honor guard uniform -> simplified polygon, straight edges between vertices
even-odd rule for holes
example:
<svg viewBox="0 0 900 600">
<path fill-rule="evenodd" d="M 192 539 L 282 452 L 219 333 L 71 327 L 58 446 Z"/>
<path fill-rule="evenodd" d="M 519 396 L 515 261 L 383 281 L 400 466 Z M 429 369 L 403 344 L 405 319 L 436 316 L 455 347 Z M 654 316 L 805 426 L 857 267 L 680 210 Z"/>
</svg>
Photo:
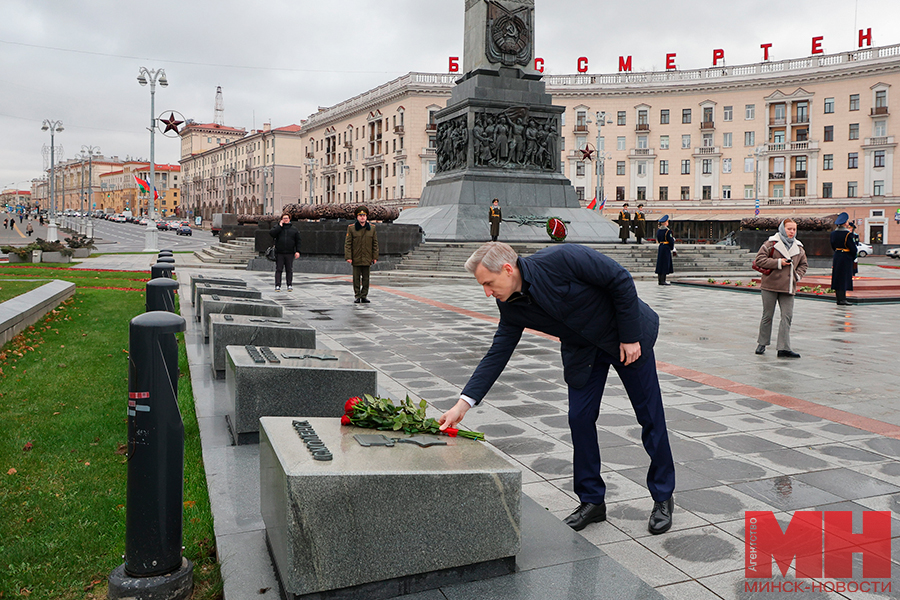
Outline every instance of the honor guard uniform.
<svg viewBox="0 0 900 600">
<path fill-rule="evenodd" d="M 659 228 L 656 234 L 656 238 L 658 245 L 657 261 L 655 271 L 658 276 L 658 281 L 659 285 L 672 285 L 666 279 L 667 275 L 674 272 L 673 265 L 673 254 L 676 254 L 674 246 L 676 240 L 668 226 L 669 215 L 665 215 L 658 220 Z"/>
<path fill-rule="evenodd" d="M 628 208 L 628 204 L 624 202 L 622 209 L 619 213 L 617 221 L 620 226 L 619 236 L 622 242 L 626 244 L 630 233 L 631 217 Z"/>
<path fill-rule="evenodd" d="M 845 212 L 841 212 L 835 221 L 835 225 L 839 227 L 831 233 L 830 240 L 831 246 L 834 251 L 831 286 L 835 291 L 837 305 L 847 305 L 851 304 L 846 297 L 847 291 L 852 291 L 853 287 L 852 277 L 854 261 L 857 255 L 857 249 L 853 232 L 848 229 L 846 225 L 850 216 Z"/>
</svg>

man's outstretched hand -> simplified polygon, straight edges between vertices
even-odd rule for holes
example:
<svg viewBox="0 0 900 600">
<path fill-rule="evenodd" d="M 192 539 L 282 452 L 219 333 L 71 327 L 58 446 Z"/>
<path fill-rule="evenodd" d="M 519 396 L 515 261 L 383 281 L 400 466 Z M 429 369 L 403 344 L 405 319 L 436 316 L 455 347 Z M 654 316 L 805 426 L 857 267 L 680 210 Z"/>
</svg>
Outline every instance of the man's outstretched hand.
<svg viewBox="0 0 900 600">
<path fill-rule="evenodd" d="M 438 421 L 440 425 L 441 432 L 449 427 L 457 428 L 458 424 L 462 421 L 466 413 L 470 407 L 469 403 L 462 399 L 459 399 L 456 405 L 441 415 Z"/>
<path fill-rule="evenodd" d="M 634 362 L 640 358 L 641 354 L 641 349 L 639 341 L 634 343 L 620 343 L 620 359 L 626 366 Z"/>
</svg>

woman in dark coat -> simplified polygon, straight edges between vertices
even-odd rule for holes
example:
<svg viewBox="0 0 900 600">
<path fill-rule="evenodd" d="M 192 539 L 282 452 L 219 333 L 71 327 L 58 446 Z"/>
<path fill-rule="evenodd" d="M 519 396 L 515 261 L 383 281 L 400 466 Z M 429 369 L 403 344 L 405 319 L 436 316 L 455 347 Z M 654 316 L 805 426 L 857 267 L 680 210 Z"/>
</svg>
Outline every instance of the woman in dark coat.
<svg viewBox="0 0 900 600">
<path fill-rule="evenodd" d="M 850 215 L 843 211 L 835 220 L 835 225 L 839 227 L 831 233 L 830 242 L 834 251 L 831 287 L 834 289 L 838 305 L 847 305 L 851 304 L 846 297 L 846 292 L 853 289 L 852 281 L 854 261 L 857 255 L 857 249 L 853 234 L 846 225 Z"/>
<path fill-rule="evenodd" d="M 658 281 L 659 285 L 672 285 L 666 281 L 666 276 L 674 272 L 672 256 L 677 254 L 674 247 L 675 239 L 668 226 L 668 215 L 665 215 L 659 219 L 659 228 L 656 234 L 656 239 L 659 245 L 658 250 L 656 267 L 655 271 L 658 275 Z"/>
</svg>

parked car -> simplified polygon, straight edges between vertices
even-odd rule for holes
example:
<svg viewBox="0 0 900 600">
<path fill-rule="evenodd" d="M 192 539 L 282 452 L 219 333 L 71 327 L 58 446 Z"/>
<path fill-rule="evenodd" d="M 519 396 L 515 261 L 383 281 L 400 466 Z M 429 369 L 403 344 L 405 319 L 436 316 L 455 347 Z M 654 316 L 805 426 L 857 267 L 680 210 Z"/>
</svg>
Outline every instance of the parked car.
<svg viewBox="0 0 900 600">
<path fill-rule="evenodd" d="M 892 248 L 888 250 L 887 249 L 886 256 L 887 256 L 891 258 L 898 259 L 900 259 L 900 247 L 896 248 Z"/>
<path fill-rule="evenodd" d="M 858 257 L 865 257 L 870 254 L 872 254 L 873 250 L 872 246 L 861 242 L 857 246 L 857 253 Z"/>
<path fill-rule="evenodd" d="M 192 236 L 192 231 L 191 227 L 187 226 L 180 226 L 176 231 L 177 236 L 178 235 L 185 235 Z"/>
<path fill-rule="evenodd" d="M 169 230 L 169 226 L 167 222 L 163 221 L 156 221 L 156 226 L 158 230 L 167 231 Z"/>
</svg>

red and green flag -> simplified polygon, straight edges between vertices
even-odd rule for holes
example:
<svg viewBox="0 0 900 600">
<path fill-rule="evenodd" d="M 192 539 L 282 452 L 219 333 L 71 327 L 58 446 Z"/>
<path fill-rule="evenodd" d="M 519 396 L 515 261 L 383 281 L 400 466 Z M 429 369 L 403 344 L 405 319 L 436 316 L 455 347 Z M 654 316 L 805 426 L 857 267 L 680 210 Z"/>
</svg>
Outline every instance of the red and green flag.
<svg viewBox="0 0 900 600">
<path fill-rule="evenodd" d="M 143 193 L 149 193 L 150 189 L 149 182 L 145 180 L 140 178 L 136 175 L 133 176 L 142 194 Z"/>
</svg>

